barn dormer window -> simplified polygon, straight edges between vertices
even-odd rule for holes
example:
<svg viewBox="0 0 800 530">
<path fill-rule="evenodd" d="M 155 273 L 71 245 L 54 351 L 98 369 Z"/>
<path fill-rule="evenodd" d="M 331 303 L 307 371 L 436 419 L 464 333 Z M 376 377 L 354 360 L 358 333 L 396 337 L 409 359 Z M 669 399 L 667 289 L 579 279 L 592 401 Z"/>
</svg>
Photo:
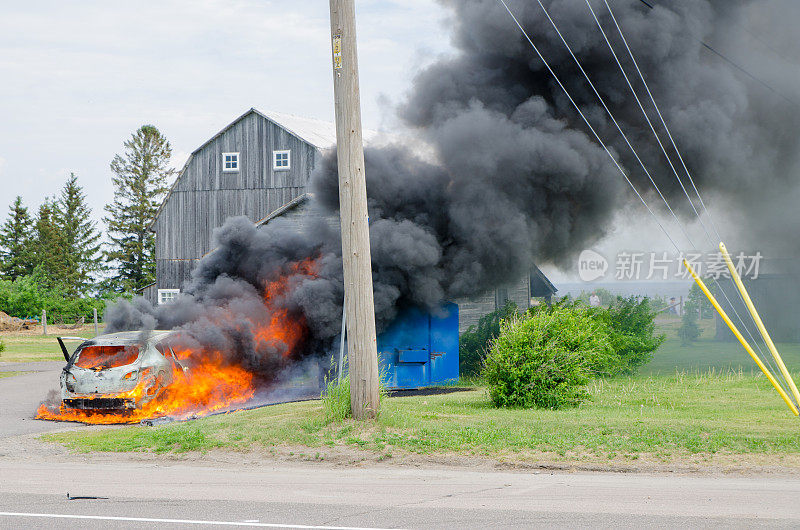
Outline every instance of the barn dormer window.
<svg viewBox="0 0 800 530">
<path fill-rule="evenodd" d="M 235 172 L 239 171 L 239 152 L 231 152 L 229 153 L 222 153 L 223 167 L 223 172 Z"/>
<path fill-rule="evenodd" d="M 289 170 L 291 166 L 291 150 L 279 150 L 273 152 L 273 170 Z"/>
</svg>

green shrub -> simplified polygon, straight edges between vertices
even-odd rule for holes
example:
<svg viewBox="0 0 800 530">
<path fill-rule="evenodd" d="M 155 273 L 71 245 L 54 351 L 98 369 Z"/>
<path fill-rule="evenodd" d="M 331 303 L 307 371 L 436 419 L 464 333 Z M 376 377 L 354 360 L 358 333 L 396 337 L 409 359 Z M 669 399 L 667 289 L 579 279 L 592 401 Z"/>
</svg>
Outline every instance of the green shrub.
<svg viewBox="0 0 800 530">
<path fill-rule="evenodd" d="M 578 405 L 589 396 L 584 388 L 592 374 L 616 373 L 621 363 L 620 358 L 613 350 L 606 326 L 599 321 L 591 310 L 582 305 L 565 303 L 502 322 L 500 334 L 492 342 L 491 350 L 485 361 L 484 377 L 487 383 L 491 400 L 494 406 L 555 409 Z"/>
<path fill-rule="evenodd" d="M 6 348 L 4 343 L 1 339 L 0 341 L 0 353 L 2 353 Z"/>
<path fill-rule="evenodd" d="M 596 311 L 598 318 L 606 324 L 609 329 L 612 346 L 621 359 L 622 363 L 621 372 L 632 373 L 652 359 L 653 352 L 657 349 L 664 340 L 665 335 L 655 335 L 655 315 L 649 297 L 639 298 L 632 296 L 628 298 L 617 297 L 607 310 Z"/>
<path fill-rule="evenodd" d="M 505 306 L 480 318 L 477 325 L 470 326 L 459 338 L 459 372 L 460 376 L 474 377 L 480 374 L 491 341 L 499 335 L 501 321 L 517 314 L 517 307 L 514 303 L 509 301 Z"/>
</svg>

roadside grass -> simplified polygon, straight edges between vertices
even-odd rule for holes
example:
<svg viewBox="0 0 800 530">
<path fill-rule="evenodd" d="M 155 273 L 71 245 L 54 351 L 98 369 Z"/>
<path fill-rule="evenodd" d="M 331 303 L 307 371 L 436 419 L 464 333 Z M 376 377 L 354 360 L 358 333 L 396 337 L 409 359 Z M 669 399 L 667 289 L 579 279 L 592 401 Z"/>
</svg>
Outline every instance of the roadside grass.
<svg viewBox="0 0 800 530">
<path fill-rule="evenodd" d="M 62 329 L 52 326 L 48 335 L 34 334 L 23 332 L 0 332 L 0 339 L 6 344 L 6 349 L 0 355 L 0 362 L 25 362 L 65 360 L 56 339 L 57 336 L 79 336 L 87 339 L 95 336 L 93 326 L 87 326 L 80 330 L 72 330 Z M 74 350 L 77 346 L 77 341 L 70 341 L 65 344 L 70 351 Z M 101 326 L 100 333 L 104 332 Z"/>
<path fill-rule="evenodd" d="M 24 374 L 30 372 L 18 371 L 11 371 L 7 372 L 0 372 L 0 379 L 5 378 L 11 377 Z"/>
<path fill-rule="evenodd" d="M 435 395 L 385 398 L 376 424 L 327 420 L 321 402 L 292 403 L 150 428 L 137 426 L 114 429 L 73 431 L 43 435 L 44 440 L 61 443 L 76 451 L 125 452 L 129 451 L 180 452 L 219 449 L 238 451 L 303 446 L 313 450 L 342 447 L 385 458 L 404 453 L 477 456 L 506 461 L 531 461 L 539 459 L 633 462 L 641 456 L 668 463 L 679 462 L 697 455 L 733 455 L 756 454 L 780 457 L 800 453 L 800 430 L 796 421 L 764 378 L 737 371 L 681 372 L 670 376 L 624 377 L 590 382 L 591 401 L 571 410 L 542 410 L 498 409 L 491 407 L 484 388 Z"/>
</svg>

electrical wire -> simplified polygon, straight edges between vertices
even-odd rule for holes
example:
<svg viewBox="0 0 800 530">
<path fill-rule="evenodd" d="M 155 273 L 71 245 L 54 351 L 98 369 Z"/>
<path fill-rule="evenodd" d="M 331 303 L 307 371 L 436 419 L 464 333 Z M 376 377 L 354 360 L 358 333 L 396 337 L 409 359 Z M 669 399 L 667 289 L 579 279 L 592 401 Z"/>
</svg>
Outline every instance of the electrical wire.
<svg viewBox="0 0 800 530">
<path fill-rule="evenodd" d="M 681 163 L 683 169 L 690 182 L 703 210 L 708 218 L 717 237 L 717 241 L 723 240 L 710 212 L 707 207 L 677 145 L 632 51 L 618 21 L 613 12 L 608 0 L 603 0 L 614 24 L 654 108 L 670 140 L 671 144 Z M 648 123 L 672 169 L 683 191 L 702 227 L 708 241 L 713 246 L 714 242 L 700 214 L 697 210 L 662 143 L 661 142 L 624 69 L 589 0 L 585 1 L 615 60 Z M 712 278 L 713 282 L 722 294 L 736 317 L 768 366 L 774 371 L 776 370 L 769 356 L 765 354 L 755 337 L 716 278 Z M 783 382 L 788 388 L 789 384 L 779 369 L 778 371 Z M 738 289 L 734 289 L 744 305 L 744 298 Z M 756 319 L 751 315 L 754 325 Z M 800 403 L 795 404 L 800 408 Z M 732 284 L 734 279 L 730 278 Z"/>
<path fill-rule="evenodd" d="M 664 202 L 671 215 L 691 246 L 695 247 L 688 233 L 663 194 L 634 147 L 623 130 L 585 70 L 553 20 L 541 0 L 537 0 L 540 6 L 564 45 L 603 107 L 650 181 L 659 196 Z"/>
<path fill-rule="evenodd" d="M 704 41 L 699 41 L 704 48 L 734 68 L 782 99 L 793 105 L 797 105 L 796 101 L 776 89 L 766 82 L 750 72 L 742 66 L 726 56 Z M 739 24 L 736 24 L 752 38 L 760 43 L 778 56 L 786 60 L 783 54 L 758 37 L 749 30 Z M 656 6 L 645 0 L 638 0 L 652 10 Z"/>
<path fill-rule="evenodd" d="M 717 230 L 694 181 L 668 127 L 664 118 L 656 102 L 634 55 L 608 2 L 604 0 L 605 4 L 638 74 L 644 85 L 651 102 L 656 111 L 658 116 L 683 167 L 706 214 L 710 219 L 718 239 L 722 242 L 722 238 Z M 610 41 L 589 1 L 585 1 L 600 31 L 625 79 L 657 141 L 669 163 L 682 189 L 705 231 L 707 232 L 705 225 L 677 172 L 642 104 Z"/>
<path fill-rule="evenodd" d="M 674 248 L 680 253 L 680 250 L 678 246 L 664 227 L 660 220 L 652 210 L 630 179 L 625 171 L 595 130 L 591 124 L 567 90 L 557 75 L 541 53 L 517 18 L 504 0 L 498 0 L 504 7 L 542 62 L 565 94 L 596 139 L 617 168 L 636 195 L 654 219 Z"/>
<path fill-rule="evenodd" d="M 589 1 L 585 0 L 588 7 L 626 82 L 649 126 L 662 152 L 666 158 L 683 192 L 690 204 L 702 227 L 709 242 L 713 247 L 714 243 L 705 225 L 660 138 L 611 43 Z M 610 6 L 606 0 L 606 5 L 642 81 L 664 127 L 698 198 L 716 233 L 720 242 L 722 240 L 710 214 L 689 171 L 660 110 L 651 92 L 619 25 L 613 15 Z M 711 278 L 728 303 L 734 314 L 768 365 L 772 365 L 769 356 L 765 355 L 760 345 L 755 339 L 751 331 L 732 303 L 726 292 L 722 288 L 716 278 Z M 594 87 L 553 20 L 540 0 L 538 0 L 540 5 L 564 44 L 593 88 Z M 690 245 L 696 252 L 697 248 L 689 238 Z M 605 106 L 599 93 L 595 90 L 598 97 Z M 679 225 L 683 228 L 682 223 L 676 219 Z M 774 370 L 775 366 L 769 366 Z"/>
<path fill-rule="evenodd" d="M 639 199 L 656 222 L 659 227 L 678 253 L 682 254 L 680 249 L 642 195 L 631 181 L 628 175 L 613 155 L 570 94 L 558 76 L 546 60 L 508 5 L 504 0 L 499 0 L 517 26 L 554 79 L 565 94 L 601 146 L 607 154 Z M 566 47 L 576 62 L 605 109 L 617 127 L 646 173 L 670 211 L 674 216 L 674 212 L 665 198 L 658 188 L 641 160 L 633 147 L 628 140 L 618 123 L 593 84 L 561 33 L 540 0 L 537 0 L 543 10 Z M 726 298 L 733 309 L 737 317 L 745 328 L 746 332 L 751 333 L 733 307 L 724 290 L 720 290 Z M 696 215 L 700 217 L 684 186 L 681 183 L 684 193 L 691 203 Z M 651 126 L 651 128 L 658 139 L 657 134 L 644 109 L 639 101 L 640 107 Z M 670 160 L 670 164 L 676 177 L 681 182 L 676 170 Z M 663 145 L 659 139 L 659 144 L 669 161 L 669 158 Z M 676 215 L 675 219 L 686 235 L 686 232 Z M 687 233 L 687 238 L 692 246 L 696 249 L 695 245 L 691 241 Z M 632 91 L 634 89 L 629 81 L 629 85 Z M 624 70 L 619 62 L 618 63 L 624 74 Z M 761 351 L 761 355 L 769 360 Z M 705 233 L 708 235 L 707 228 Z M 695 191 L 697 192 L 696 186 Z"/>
</svg>

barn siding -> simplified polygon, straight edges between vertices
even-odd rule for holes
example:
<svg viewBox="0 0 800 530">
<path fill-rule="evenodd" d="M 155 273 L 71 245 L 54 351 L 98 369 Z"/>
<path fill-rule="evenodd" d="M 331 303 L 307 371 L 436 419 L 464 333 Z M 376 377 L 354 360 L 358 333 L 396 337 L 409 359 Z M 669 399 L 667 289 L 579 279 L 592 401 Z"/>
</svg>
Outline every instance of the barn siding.
<svg viewBox="0 0 800 530">
<path fill-rule="evenodd" d="M 455 302 L 459 305 L 459 332 L 463 334 L 470 326 L 477 325 L 481 317 L 494 311 L 505 304 L 503 299 L 513 302 L 521 312 L 529 309 L 530 299 L 530 280 L 529 275 L 525 275 L 517 281 L 499 289 L 493 290 L 476 297 L 460 299 Z"/>
<path fill-rule="evenodd" d="M 158 259 L 156 262 L 157 289 L 182 289 L 185 283 L 191 276 L 191 272 L 198 261 L 197 259 L 181 260 L 172 260 Z"/>
<path fill-rule="evenodd" d="M 156 284 L 147 292 L 154 302 L 158 288 L 183 288 L 198 260 L 214 248 L 213 231 L 230 217 L 243 215 L 256 222 L 307 192 L 308 178 L 322 155 L 318 149 L 256 112 L 249 112 L 194 153 L 167 197 L 153 226 L 156 237 Z M 458 301 L 460 308 L 460 332 L 477 323 L 480 317 L 497 309 L 498 291 L 492 291 L 472 299 Z M 302 204 L 280 215 L 289 221 L 288 227 L 299 232 L 320 215 Z M 521 309 L 527 309 L 531 292 L 530 276 L 525 276 L 502 291 Z M 273 150 L 291 150 L 291 169 L 277 171 L 273 170 Z M 222 172 L 222 152 L 240 152 L 239 172 Z M 339 228 L 339 217 L 326 217 L 332 228 Z"/>
<path fill-rule="evenodd" d="M 156 233 L 156 260 L 187 260 L 196 259 L 213 249 L 212 236 L 213 230 L 222 225 L 229 216 L 245 215 L 255 222 L 304 193 L 311 172 L 317 162 L 317 149 L 254 111 L 247 115 L 193 154 L 165 202 L 153 228 Z M 291 169 L 273 171 L 273 150 L 291 150 Z M 239 172 L 222 172 L 222 152 L 239 152 Z"/>
</svg>

